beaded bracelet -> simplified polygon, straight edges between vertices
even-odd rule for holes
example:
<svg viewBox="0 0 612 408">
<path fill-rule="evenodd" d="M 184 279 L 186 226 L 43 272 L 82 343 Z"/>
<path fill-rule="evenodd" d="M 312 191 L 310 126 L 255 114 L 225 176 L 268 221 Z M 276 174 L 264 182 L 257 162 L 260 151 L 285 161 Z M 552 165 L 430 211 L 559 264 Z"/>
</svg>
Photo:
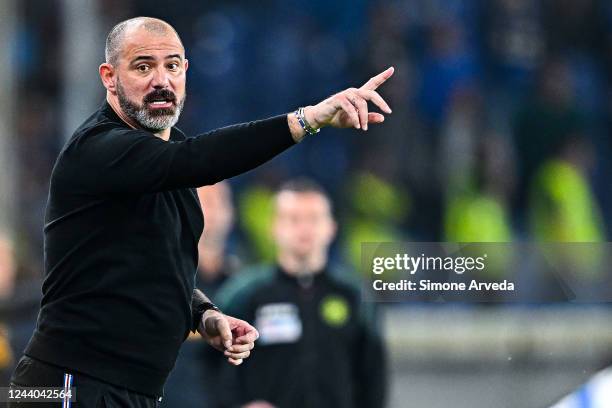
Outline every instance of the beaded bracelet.
<svg viewBox="0 0 612 408">
<path fill-rule="evenodd" d="M 300 107 L 295 111 L 295 115 L 298 121 L 298 122 L 304 131 L 309 135 L 313 135 L 319 132 L 321 130 L 316 128 L 312 127 L 306 119 L 304 113 L 304 107 Z"/>
</svg>

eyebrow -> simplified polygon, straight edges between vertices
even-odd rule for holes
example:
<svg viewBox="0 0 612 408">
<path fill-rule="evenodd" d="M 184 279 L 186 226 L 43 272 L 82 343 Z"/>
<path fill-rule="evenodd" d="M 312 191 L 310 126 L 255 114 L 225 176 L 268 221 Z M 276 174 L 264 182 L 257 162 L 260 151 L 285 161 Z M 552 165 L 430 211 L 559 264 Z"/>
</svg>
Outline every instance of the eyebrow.
<svg viewBox="0 0 612 408">
<path fill-rule="evenodd" d="M 152 56 L 146 55 L 139 55 L 141 56 L 136 56 L 133 60 L 132 58 L 131 64 L 132 64 L 138 61 L 151 61 L 156 59 Z M 169 59 L 176 58 L 182 60 L 182 56 L 179 54 L 170 54 L 165 57 L 165 59 Z"/>
</svg>

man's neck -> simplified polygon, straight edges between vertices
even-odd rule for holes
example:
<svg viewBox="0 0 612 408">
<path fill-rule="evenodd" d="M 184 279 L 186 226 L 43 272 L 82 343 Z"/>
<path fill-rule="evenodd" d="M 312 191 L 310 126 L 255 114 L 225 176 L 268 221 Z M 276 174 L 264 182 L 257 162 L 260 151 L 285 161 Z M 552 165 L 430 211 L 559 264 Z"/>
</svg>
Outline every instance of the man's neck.
<svg viewBox="0 0 612 408">
<path fill-rule="evenodd" d="M 199 261 L 198 265 L 200 273 L 205 280 L 211 280 L 221 273 L 223 268 L 225 265 L 225 261 L 224 257 L 225 251 L 222 246 L 211 246 L 199 249 Z"/>
<path fill-rule="evenodd" d="M 129 116 L 124 113 L 119 104 L 118 99 L 107 94 L 107 101 L 113 110 L 119 117 L 123 121 L 129 126 L 134 129 L 140 129 L 141 127 L 133 120 Z M 158 137 L 166 141 L 169 141 L 171 129 L 169 128 L 158 132 L 153 134 Z"/>
<path fill-rule="evenodd" d="M 324 268 L 327 262 L 327 258 L 326 254 L 313 254 L 307 257 L 298 257 L 291 254 L 285 254 L 279 253 L 277 261 L 281 268 L 287 273 L 292 276 L 296 276 L 309 275 L 321 272 Z"/>
</svg>

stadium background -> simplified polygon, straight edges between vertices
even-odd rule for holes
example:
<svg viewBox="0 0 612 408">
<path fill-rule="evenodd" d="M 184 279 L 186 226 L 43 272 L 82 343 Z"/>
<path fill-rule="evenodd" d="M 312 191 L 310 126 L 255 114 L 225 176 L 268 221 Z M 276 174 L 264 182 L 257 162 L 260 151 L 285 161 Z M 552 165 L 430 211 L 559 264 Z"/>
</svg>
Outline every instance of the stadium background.
<svg viewBox="0 0 612 408">
<path fill-rule="evenodd" d="M 174 25 L 183 39 L 190 62 L 187 105 L 179 125 L 188 135 L 235 122 L 269 116 L 320 100 L 335 91 L 358 84 L 389 65 L 397 67 L 395 77 L 380 90 L 395 111 L 383 125 L 367 132 L 326 130 L 259 169 L 231 180 L 238 220 L 230 246 L 246 265 L 271 258 L 273 251 L 265 231 L 270 212 L 269 195 L 280 182 L 296 176 L 312 176 L 332 194 L 341 231 L 331 253 L 335 260 L 356 264 L 360 241 L 608 241 L 611 233 L 612 191 L 609 184 L 611 143 L 612 4 L 604 0 L 507 0 L 287 1 L 161 2 L 155 1 L 3 0 L 0 4 L 0 76 L 2 83 L 0 98 L 0 291 L 2 330 L 0 353 L 3 381 L 30 334 L 36 314 L 42 263 L 42 224 L 51 166 L 66 137 L 104 99 L 96 68 L 103 59 L 103 36 L 115 22 L 137 15 L 159 16 Z M 385 333 L 391 354 L 391 406 L 458 407 L 541 407 L 550 405 L 610 362 L 610 310 L 602 305 L 475 306 L 385 305 Z"/>
</svg>

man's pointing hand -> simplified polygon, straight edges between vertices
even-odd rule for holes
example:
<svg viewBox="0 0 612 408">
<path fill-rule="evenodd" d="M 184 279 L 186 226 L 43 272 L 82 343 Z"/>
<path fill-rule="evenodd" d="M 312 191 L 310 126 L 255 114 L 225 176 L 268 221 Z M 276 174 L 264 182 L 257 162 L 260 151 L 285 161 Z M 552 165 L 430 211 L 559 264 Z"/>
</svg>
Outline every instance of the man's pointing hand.
<svg viewBox="0 0 612 408">
<path fill-rule="evenodd" d="M 394 74 L 394 68 L 391 67 L 368 80 L 364 85 L 359 88 L 350 88 L 336 94 L 313 106 L 306 107 L 304 113 L 306 118 L 313 127 L 317 128 L 328 126 L 343 128 L 353 127 L 357 129 L 368 130 L 368 123 L 380 123 L 384 121 L 384 116 L 380 113 L 368 111 L 368 101 L 373 103 L 383 112 L 387 114 L 391 113 L 390 107 L 375 90 Z"/>
</svg>

